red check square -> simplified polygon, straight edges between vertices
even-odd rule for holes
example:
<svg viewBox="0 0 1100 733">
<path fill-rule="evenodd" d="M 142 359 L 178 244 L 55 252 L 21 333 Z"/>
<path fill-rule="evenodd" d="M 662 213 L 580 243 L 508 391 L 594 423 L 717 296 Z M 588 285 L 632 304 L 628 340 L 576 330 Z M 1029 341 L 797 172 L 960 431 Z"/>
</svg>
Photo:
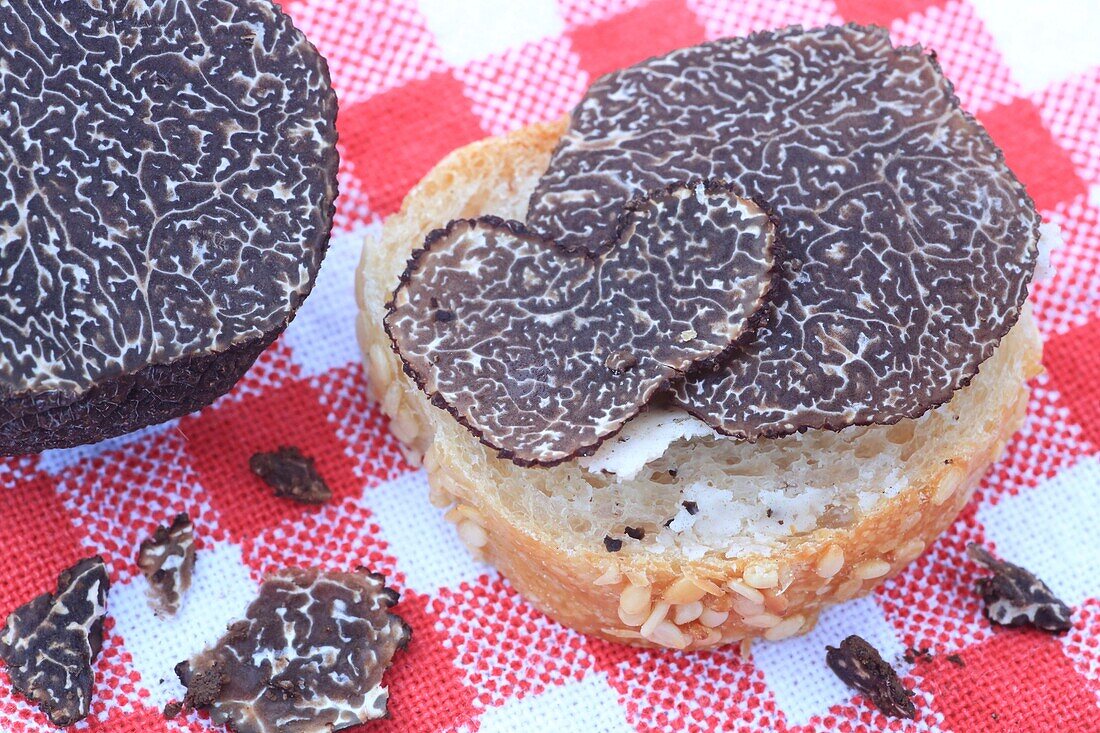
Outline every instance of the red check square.
<svg viewBox="0 0 1100 733">
<path fill-rule="evenodd" d="M 290 380 L 280 385 L 267 387 L 261 391 L 241 394 L 238 399 L 222 399 L 215 409 L 208 409 L 181 420 L 179 427 L 187 439 L 187 452 L 201 484 L 207 491 L 210 503 L 219 515 L 219 524 L 238 542 L 246 542 L 266 528 L 318 509 L 275 496 L 272 490 L 250 471 L 249 459 L 256 452 L 273 451 L 282 446 L 294 446 L 316 461 L 316 467 L 333 492 L 333 503 L 358 492 L 359 484 L 345 446 L 336 436 L 336 426 L 328 420 L 318 392 L 304 381 Z"/>
<path fill-rule="evenodd" d="M 43 474 L 33 474 L 0 489 L 0 500 L 4 508 L 0 513 L 0 535 L 4 549 L 0 554 L 0 617 L 4 618 L 10 611 L 44 592 L 55 590 L 58 573 L 81 558 L 94 553 L 82 545 L 82 532 L 76 527 L 64 505 L 53 479 Z"/>
<path fill-rule="evenodd" d="M 924 11 L 931 7 L 943 5 L 947 0 L 835 0 L 835 4 L 839 13 L 845 20 L 862 24 L 874 24 L 888 27 L 895 20 L 904 19 L 913 14 Z"/>
<path fill-rule="evenodd" d="M 944 717 L 947 729 L 972 733 L 1003 733 L 1007 731 L 1100 731 L 1100 709 L 1093 694 L 1062 650 L 1060 643 L 1048 634 L 1028 629 L 1007 629 L 997 632 L 989 641 L 958 651 L 962 665 L 947 659 L 947 655 L 938 656 L 928 665 L 920 668 L 924 688 L 932 693 L 934 706 Z"/>
<path fill-rule="evenodd" d="M 386 674 L 383 681 L 390 689 L 389 718 L 372 723 L 371 730 L 387 733 L 421 733 L 427 731 L 458 730 L 475 719 L 474 691 L 464 684 L 461 672 L 455 664 L 456 654 L 452 640 L 436 628 L 439 612 L 438 603 L 406 590 L 395 610 L 413 629 L 412 638 L 406 650 L 396 656 L 393 666 Z"/>
<path fill-rule="evenodd" d="M 1068 153 L 1054 140 L 1033 103 L 1027 99 L 1018 98 L 1007 104 L 1000 105 L 978 116 L 996 143 L 1004 150 L 1005 161 L 1021 180 L 1039 208 L 1050 209 L 1086 192 L 1085 184 L 1078 175 Z"/>
<path fill-rule="evenodd" d="M 450 73 L 435 73 L 425 79 L 413 81 L 342 110 L 338 120 L 340 139 L 347 157 L 355 166 L 373 210 L 380 215 L 389 215 L 397 210 L 404 195 L 448 152 L 486 135 L 472 109 L 472 102 L 463 94 L 463 84 Z"/>
<path fill-rule="evenodd" d="M 641 6 L 591 25 L 579 27 L 569 32 L 572 48 L 580 58 L 580 66 L 594 79 L 605 74 L 630 65 L 649 57 L 701 42 L 705 37 L 704 27 L 682 0 L 654 0 Z"/>
<path fill-rule="evenodd" d="M 1075 422 L 1080 425 L 1086 438 L 1095 446 L 1100 446 L 1100 369 L 1100 317 L 1048 339 L 1044 354 L 1044 363 L 1049 372 L 1052 383 L 1060 392 L 1062 401 L 1069 409 Z"/>
</svg>

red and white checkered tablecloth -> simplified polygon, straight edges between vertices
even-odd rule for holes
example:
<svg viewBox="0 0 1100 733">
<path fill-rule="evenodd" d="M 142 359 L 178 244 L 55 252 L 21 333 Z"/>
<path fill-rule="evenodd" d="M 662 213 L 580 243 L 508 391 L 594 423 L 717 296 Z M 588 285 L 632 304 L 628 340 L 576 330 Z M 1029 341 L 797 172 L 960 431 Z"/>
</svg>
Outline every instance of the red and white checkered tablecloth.
<svg viewBox="0 0 1100 733">
<path fill-rule="evenodd" d="M 286 10 L 328 58 L 340 100 L 341 172 L 337 231 L 315 291 L 289 329 L 231 393 L 201 413 L 96 446 L 0 461 L 0 615 L 53 585 L 58 570 L 84 555 L 102 553 L 112 572 L 107 639 L 97 664 L 93 712 L 76 730 L 153 733 L 210 730 L 200 715 L 165 722 L 159 708 L 180 693 L 171 667 L 214 638 L 242 611 L 267 570 L 295 563 L 345 569 L 362 563 L 385 573 L 403 594 L 399 610 L 414 628 L 413 642 L 389 674 L 392 716 L 365 731 L 950 731 L 1100 731 L 1100 195 L 1100 3 L 985 0 L 463 0 L 285 0 Z M 968 109 L 990 130 L 1048 221 L 1061 225 L 1066 245 L 1052 255 L 1056 274 L 1035 288 L 1036 313 L 1046 342 L 1046 373 L 1035 380 L 1026 424 L 952 529 L 909 569 L 872 596 L 828 611 L 810 635 L 776 644 L 758 644 L 749 660 L 733 649 L 687 655 L 629 649 L 579 635 L 534 611 L 495 571 L 472 561 L 427 498 L 424 474 L 407 466 L 376 405 L 368 402 L 354 335 L 352 276 L 362 241 L 396 208 L 406 191 L 445 153 L 472 140 L 565 113 L 597 75 L 656 53 L 708 39 L 794 23 L 814 25 L 848 20 L 887 25 L 897 41 L 934 48 Z M 981 541 L 1040 575 L 1075 611 L 1075 628 L 1063 637 L 989 627 L 972 590 L 976 567 L 958 558 L 969 541 Z M 154 619 L 133 559 L 135 545 L 180 510 L 194 517 L 201 544 L 195 583 L 178 618 Z M 833 677 L 823 663 L 824 645 L 859 632 L 899 665 L 919 704 L 916 721 L 887 720 Z M 272 498 L 247 471 L 249 454 L 290 443 L 316 457 L 336 496 L 317 511 Z M 11 733 L 51 730 L 42 715 L 13 693 L 0 666 L 0 730 Z M 928 646 L 933 659 L 905 663 L 904 649 Z"/>
</svg>

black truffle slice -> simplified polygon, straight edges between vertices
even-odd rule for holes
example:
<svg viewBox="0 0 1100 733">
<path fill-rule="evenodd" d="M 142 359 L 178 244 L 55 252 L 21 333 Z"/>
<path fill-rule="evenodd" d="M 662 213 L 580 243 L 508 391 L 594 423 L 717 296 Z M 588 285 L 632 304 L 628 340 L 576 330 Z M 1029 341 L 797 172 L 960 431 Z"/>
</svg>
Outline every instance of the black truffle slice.
<svg viewBox="0 0 1100 733">
<path fill-rule="evenodd" d="M 194 532 L 192 522 L 187 514 L 181 513 L 176 516 L 170 526 L 159 525 L 152 537 L 141 542 L 137 556 L 136 562 L 149 583 L 149 596 L 152 607 L 159 612 L 173 616 L 179 609 L 182 597 L 190 587 L 195 559 Z"/>
<path fill-rule="evenodd" d="M 398 601 L 398 594 L 385 586 L 383 576 L 366 572 L 323 572 L 311 569 L 286 569 L 266 579 L 243 619 L 230 625 L 225 636 L 212 647 L 176 667 L 177 674 L 187 689 L 184 705 L 209 711 L 211 720 L 239 733 L 329 733 L 385 716 L 388 692 L 381 679 L 396 651 L 405 648 L 412 632 L 405 622 L 387 610 Z"/>
<path fill-rule="evenodd" d="M 92 665 L 102 647 L 103 625 L 110 582 L 102 557 L 94 556 L 80 561 L 59 574 L 56 593 L 45 593 L 10 613 L 0 636 L 0 656 L 4 661 L 14 689 L 37 705 L 55 726 L 67 726 L 85 718 L 89 712 L 94 678 Z"/>
<path fill-rule="evenodd" d="M 776 255 L 774 225 L 762 209 L 724 184 L 695 182 L 661 189 L 630 203 L 601 247 L 566 247 L 527 231 L 522 225 L 490 217 L 456 221 L 430 234 L 423 248 L 415 252 L 389 304 L 384 324 L 407 370 L 438 407 L 445 407 L 487 444 L 520 465 L 551 465 L 589 451 L 616 432 L 658 392 L 684 373 L 722 355 L 760 320 Z"/>
<path fill-rule="evenodd" d="M 0 45 L 11 50 L 0 69 L 0 148 L 0 378 L 0 454 L 19 454 L 98 440 L 194 411 L 228 389 L 287 324 L 312 287 L 331 229 L 336 190 L 335 99 L 324 60 L 277 6 L 267 0 L 172 0 L 151 4 L 112 0 L 94 3 L 24 0 L 0 5 Z"/>
<path fill-rule="evenodd" d="M 914 693 L 903 686 L 895 670 L 883 660 L 877 650 L 869 643 L 857 635 L 851 635 L 842 641 L 839 647 L 827 646 L 826 663 L 830 668 L 844 683 L 867 697 L 886 716 L 913 719 L 916 710 L 911 698 Z"/>
<path fill-rule="evenodd" d="M 582 100 L 531 199 L 527 226 L 566 247 L 585 248 L 610 236 L 614 213 L 636 193 L 670 181 L 693 177 L 727 179 L 774 212 L 791 266 L 776 290 L 774 317 L 720 369 L 687 379 L 675 394 L 681 405 L 723 433 L 752 440 L 814 428 L 838 429 L 857 424 L 885 424 L 916 416 L 944 402 L 969 381 L 1018 317 L 1036 261 L 1039 217 L 1028 195 L 980 124 L 964 111 L 933 57 L 917 47 L 892 48 L 886 29 L 849 26 L 807 30 L 795 27 L 678 50 L 598 79 Z"/>
<path fill-rule="evenodd" d="M 997 559 L 982 546 L 970 543 L 967 550 L 971 558 L 992 572 L 992 576 L 979 579 L 976 586 L 984 604 L 984 614 L 993 623 L 1009 627 L 1027 625 L 1051 633 L 1062 633 L 1072 629 L 1072 610 L 1057 597 L 1045 583 L 1027 570 L 1017 565 Z"/>
<path fill-rule="evenodd" d="M 306 456 L 297 448 L 292 446 L 284 446 L 273 452 L 262 452 L 254 454 L 249 461 L 250 470 L 273 488 L 276 496 L 289 499 L 306 504 L 316 505 L 326 503 L 332 496 L 331 490 L 316 468 L 314 459 Z"/>
</svg>

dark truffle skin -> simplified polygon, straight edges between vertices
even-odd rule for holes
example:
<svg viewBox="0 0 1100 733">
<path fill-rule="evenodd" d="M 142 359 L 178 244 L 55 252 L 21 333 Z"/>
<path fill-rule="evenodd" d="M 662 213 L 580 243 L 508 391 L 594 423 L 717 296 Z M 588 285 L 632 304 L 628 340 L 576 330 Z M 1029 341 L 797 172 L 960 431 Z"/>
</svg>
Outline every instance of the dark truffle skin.
<svg viewBox="0 0 1100 733">
<path fill-rule="evenodd" d="M 847 685 L 867 696 L 878 709 L 887 716 L 911 719 L 915 717 L 916 709 L 912 699 L 913 693 L 904 687 L 895 670 L 882 659 L 878 651 L 869 643 L 857 635 L 851 635 L 844 639 L 838 647 L 827 646 L 826 662 L 832 671 Z"/>
<path fill-rule="evenodd" d="M 0 343 L 0 454 L 17 454 L 96 441 L 192 412 L 228 390 L 282 331 L 312 287 L 331 231 L 336 191 L 336 103 L 325 62 L 277 6 L 264 0 L 172 0 L 148 10 L 123 0 L 95 4 L 26 0 L 0 6 L 0 44 L 11 50 L 0 75 L 0 142 L 8 152 L 0 167 Z"/>
<path fill-rule="evenodd" d="M 567 247 L 585 247 L 607 235 L 611 215 L 637 192 L 687 177 L 724 178 L 775 213 L 790 265 L 776 289 L 774 316 L 718 370 L 688 378 L 676 392 L 677 403 L 724 434 L 752 440 L 814 429 L 892 423 L 921 415 L 967 384 L 1018 318 L 1034 268 L 1039 218 L 1028 195 L 980 124 L 963 110 L 933 57 L 914 47 L 892 48 L 886 29 L 851 26 L 804 30 L 796 27 L 686 48 L 597 79 L 573 113 L 570 124 L 530 200 L 527 226 Z"/>
<path fill-rule="evenodd" d="M 249 465 L 252 472 L 273 488 L 276 496 L 289 499 L 303 504 L 320 505 L 331 499 L 332 491 L 316 468 L 314 459 L 306 456 L 297 448 L 292 446 L 284 446 L 273 452 L 256 453 L 250 458 Z"/>
<path fill-rule="evenodd" d="M 4 661 L 14 689 L 40 707 L 54 725 L 67 726 L 86 718 L 90 709 L 94 675 L 92 666 L 101 649 L 103 637 L 103 622 L 110 582 L 102 557 L 94 556 L 81 560 L 59 574 L 56 592 L 43 594 L 13 611 L 8 617 L 0 637 L 0 656 Z"/>
</svg>

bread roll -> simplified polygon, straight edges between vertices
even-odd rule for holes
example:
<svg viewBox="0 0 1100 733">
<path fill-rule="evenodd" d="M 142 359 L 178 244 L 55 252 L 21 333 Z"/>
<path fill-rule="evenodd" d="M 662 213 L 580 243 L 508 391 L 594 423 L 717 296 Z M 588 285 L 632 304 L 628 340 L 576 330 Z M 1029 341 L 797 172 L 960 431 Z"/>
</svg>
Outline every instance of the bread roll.
<svg viewBox="0 0 1100 733">
<path fill-rule="evenodd" d="M 1040 372 L 1041 343 L 1029 307 L 969 385 L 957 391 L 951 401 L 918 417 L 893 424 L 818 431 L 749 443 L 723 438 L 658 409 L 635 419 L 634 436 L 687 433 L 665 448 L 660 440 L 643 446 L 656 455 L 642 466 L 627 444 L 611 442 L 619 457 L 603 453 L 550 468 L 522 468 L 497 456 L 443 410 L 433 407 L 404 371 L 382 327 L 383 308 L 410 254 L 431 230 L 453 218 L 490 214 L 523 220 L 529 197 L 568 121 L 560 120 L 471 144 L 450 154 L 409 193 L 399 213 L 387 220 L 379 239 L 366 242 L 357 278 L 358 332 L 373 394 L 391 420 L 391 430 L 405 445 L 409 459 L 426 467 L 433 503 L 445 512 L 472 553 L 497 567 L 526 598 L 562 624 L 609 640 L 644 646 L 699 649 L 762 637 L 773 641 L 809 631 L 823 607 L 867 594 L 919 556 L 966 504 L 979 480 L 1023 421 L 1028 397 L 1027 380 Z M 619 463 L 618 475 L 596 469 Z"/>
</svg>

